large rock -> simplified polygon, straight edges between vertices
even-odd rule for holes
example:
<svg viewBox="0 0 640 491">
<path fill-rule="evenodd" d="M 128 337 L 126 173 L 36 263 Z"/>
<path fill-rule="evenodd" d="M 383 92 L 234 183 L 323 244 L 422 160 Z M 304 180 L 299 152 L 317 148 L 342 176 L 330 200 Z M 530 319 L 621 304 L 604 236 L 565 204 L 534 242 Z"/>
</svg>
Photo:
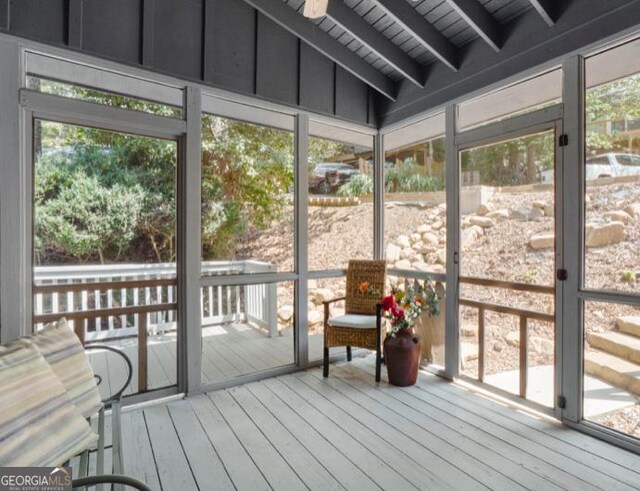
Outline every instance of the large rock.
<svg viewBox="0 0 640 491">
<path fill-rule="evenodd" d="M 489 213 L 493 210 L 493 206 L 488 203 L 484 203 L 479 205 L 476 211 L 477 214 L 481 216 L 487 215 Z"/>
<path fill-rule="evenodd" d="M 626 236 L 625 227 L 624 223 L 615 221 L 614 222 L 598 224 L 597 223 L 587 224 L 585 232 L 586 244 L 589 247 L 601 247 L 621 242 L 625 240 Z"/>
<path fill-rule="evenodd" d="M 494 226 L 494 223 L 492 219 L 488 217 L 482 216 L 471 216 L 470 218 L 470 222 L 472 226 L 478 226 L 482 228 L 489 228 Z"/>
<path fill-rule="evenodd" d="M 550 232 L 551 233 L 542 233 L 536 234 L 531 237 L 529 241 L 529 246 L 533 249 L 538 250 L 542 249 L 553 248 L 555 244 L 555 238 L 554 233 Z"/>
<path fill-rule="evenodd" d="M 407 247 L 401 250 L 400 257 L 401 260 L 410 258 L 414 255 L 414 251 L 412 247 Z"/>
<path fill-rule="evenodd" d="M 319 325 L 323 324 L 324 320 L 324 314 L 320 311 L 315 309 L 308 312 L 308 325 L 311 327 L 319 326 Z"/>
<path fill-rule="evenodd" d="M 278 310 L 278 317 L 283 323 L 287 323 L 288 322 L 292 319 L 294 312 L 294 307 L 291 305 L 282 305 Z"/>
<path fill-rule="evenodd" d="M 411 268 L 417 271 L 426 272 L 428 271 L 428 267 L 429 267 L 426 263 L 419 261 L 411 263 Z"/>
<path fill-rule="evenodd" d="M 537 201 L 533 201 L 532 206 L 536 208 L 538 208 L 544 210 L 547 205 L 548 204 L 544 201 L 540 200 L 535 200 Z"/>
<path fill-rule="evenodd" d="M 336 296 L 333 290 L 329 288 L 320 288 L 315 291 L 314 296 L 314 300 L 316 304 L 321 304 L 326 301 L 332 300 Z"/>
<path fill-rule="evenodd" d="M 401 260 L 396 262 L 394 266 L 395 268 L 400 269 L 411 269 L 411 261 L 407 259 L 403 259 Z"/>
<path fill-rule="evenodd" d="M 417 233 L 422 234 L 429 232 L 431 229 L 431 227 L 429 225 L 425 224 L 421 225 L 417 228 Z"/>
<path fill-rule="evenodd" d="M 544 215 L 548 217 L 554 217 L 555 215 L 555 205 L 552 203 L 548 204 L 547 204 L 544 209 Z"/>
<path fill-rule="evenodd" d="M 542 218 L 545 214 L 544 210 L 536 207 L 532 207 L 529 212 L 527 218 L 529 220 L 534 220 L 538 218 Z"/>
<path fill-rule="evenodd" d="M 542 209 L 534 207 L 522 207 L 511 211 L 511 218 L 524 221 L 528 221 L 543 217 L 545 213 Z"/>
<path fill-rule="evenodd" d="M 553 356 L 555 352 L 555 346 L 553 341 L 549 339 L 537 336 L 530 336 L 528 340 L 528 345 L 532 351 L 538 354 L 549 356 Z"/>
<path fill-rule="evenodd" d="M 431 229 L 435 231 L 440 230 L 444 225 L 442 221 L 441 220 L 437 220 L 433 222 L 431 226 Z"/>
<path fill-rule="evenodd" d="M 640 218 L 640 203 L 634 203 L 625 207 L 624 210 L 627 213 L 633 218 L 635 219 Z"/>
<path fill-rule="evenodd" d="M 460 242 L 463 249 L 467 248 L 474 243 L 477 239 L 483 235 L 483 229 L 479 226 L 473 225 L 463 230 L 461 237 Z"/>
<path fill-rule="evenodd" d="M 428 232 L 424 234 L 423 234 L 422 238 L 425 244 L 433 246 L 437 246 L 439 243 L 439 237 L 435 234 Z"/>
<path fill-rule="evenodd" d="M 638 337 L 640 337 L 640 316 L 623 316 L 616 319 L 615 322 L 616 329 L 622 332 Z"/>
<path fill-rule="evenodd" d="M 446 270 L 444 266 L 440 264 L 431 264 L 433 265 L 428 265 L 426 269 L 425 268 L 425 272 L 429 272 L 437 274 L 445 274 Z"/>
<path fill-rule="evenodd" d="M 447 250 L 440 250 L 439 252 L 438 250 L 436 261 L 437 259 L 437 263 L 444 265 L 446 265 L 447 256 L 446 251 Z"/>
<path fill-rule="evenodd" d="M 624 211 L 620 210 L 615 210 L 617 211 L 612 211 L 608 212 L 604 215 L 606 219 L 607 218 L 612 221 L 618 221 L 623 223 L 628 224 L 633 221 L 633 217 L 628 213 Z"/>
<path fill-rule="evenodd" d="M 417 243 L 418 242 L 422 239 L 422 235 L 418 233 L 413 233 L 412 235 L 411 233 L 410 240 L 411 244 Z"/>
<path fill-rule="evenodd" d="M 391 243 L 390 242 L 387 246 L 386 251 L 386 260 L 389 262 L 395 262 L 399 260 L 400 258 L 401 251 L 402 249 L 396 245 Z"/>
<path fill-rule="evenodd" d="M 399 247 L 403 248 L 410 247 L 411 243 L 409 237 L 405 235 L 401 235 L 397 238 L 396 242 Z"/>
<path fill-rule="evenodd" d="M 555 350 L 554 342 L 552 340 L 538 336 L 528 336 L 528 347 L 537 354 L 547 355 L 551 356 L 554 354 Z M 519 331 L 509 331 L 504 337 L 505 342 L 510 346 L 519 347 L 520 345 L 520 338 Z"/>
<path fill-rule="evenodd" d="M 504 337 L 505 342 L 510 346 L 519 347 L 520 343 L 520 340 L 519 331 L 509 331 Z"/>
<path fill-rule="evenodd" d="M 475 337 L 478 331 L 477 325 L 469 324 L 462 324 L 460 327 L 460 335 L 463 337 Z"/>
<path fill-rule="evenodd" d="M 500 222 L 509 219 L 510 217 L 509 211 L 506 209 L 501 209 L 490 212 L 485 216 L 497 222 Z"/>
</svg>

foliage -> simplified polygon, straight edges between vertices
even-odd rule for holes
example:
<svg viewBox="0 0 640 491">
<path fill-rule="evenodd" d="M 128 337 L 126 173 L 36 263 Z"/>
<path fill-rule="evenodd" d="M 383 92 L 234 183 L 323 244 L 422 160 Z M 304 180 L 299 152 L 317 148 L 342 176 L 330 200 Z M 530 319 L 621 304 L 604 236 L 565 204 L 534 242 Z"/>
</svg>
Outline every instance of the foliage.
<svg viewBox="0 0 640 491">
<path fill-rule="evenodd" d="M 395 167 L 385 170 L 385 191 L 389 193 L 406 192 L 430 192 L 444 189 L 444 181 L 440 177 L 433 175 L 422 174 L 413 161 L 408 160 L 400 167 Z"/>
<path fill-rule="evenodd" d="M 287 200 L 287 193 L 293 186 L 294 180 L 293 157 L 293 135 L 287 132 L 213 116 L 204 115 L 203 119 L 202 156 L 202 187 L 203 257 L 207 259 L 218 259 L 231 257 L 240 237 L 253 229 L 263 229 L 274 221 L 283 219 Z"/>
<path fill-rule="evenodd" d="M 77 158 L 68 159 L 54 154 L 40 159 L 35 178 L 35 249 L 38 257 L 46 253 L 65 259 L 88 260 L 97 254 L 101 263 L 107 258 L 116 260 L 136 235 L 136 227 L 142 213 L 143 190 L 138 185 L 127 187 L 119 183 L 109 186 L 102 182 L 94 175 L 89 175 L 79 164 Z"/>
<path fill-rule="evenodd" d="M 337 190 L 336 195 L 344 197 L 356 197 L 372 195 L 374 190 L 373 181 L 373 177 L 368 174 L 356 174 L 348 182 L 344 184 Z"/>
<path fill-rule="evenodd" d="M 478 147 L 461 153 L 462 172 L 478 172 L 481 184 L 493 186 L 511 186 L 529 184 L 540 180 L 540 172 L 554 168 L 555 146 L 555 140 L 552 132 L 525 137 L 483 147 Z"/>
<path fill-rule="evenodd" d="M 612 131 L 611 124 L 617 122 L 621 123 L 623 127 L 630 122 L 635 122 L 637 128 L 637 122 L 640 118 L 640 74 L 620 79 L 590 88 L 586 92 L 586 101 L 585 105 L 587 129 L 586 138 L 587 155 L 594 155 L 614 151 L 640 153 L 640 146 L 637 139 L 621 132 Z"/>
<path fill-rule="evenodd" d="M 402 168 L 394 168 L 385 170 L 385 192 L 390 193 L 394 193 L 429 192 L 433 191 L 444 190 L 444 181 L 438 177 L 419 173 L 415 166 L 411 165 L 406 165 Z M 372 195 L 374 190 L 373 183 L 373 176 L 368 174 L 359 174 L 352 177 L 348 182 L 344 184 L 338 189 L 337 194 L 344 197 L 355 197 Z"/>
<path fill-rule="evenodd" d="M 636 282 L 636 274 L 632 271 L 624 271 L 621 276 L 621 282 L 626 283 L 632 283 L 632 284 Z"/>
<path fill-rule="evenodd" d="M 426 281 L 422 284 L 418 281 L 408 286 L 405 291 L 399 290 L 394 290 L 381 301 L 383 314 L 389 321 L 388 332 L 393 335 L 400 330 L 412 327 L 417 319 L 424 313 L 428 313 L 429 316 L 436 316 L 440 314 L 439 303 L 439 296 L 430 283 Z"/>
<path fill-rule="evenodd" d="M 36 188 L 35 235 L 36 260 L 41 264 L 96 261 L 175 261 L 176 194 L 176 143 L 172 142 L 42 121 L 36 127 L 36 149 L 40 154 L 35 171 Z M 275 220 L 281 219 L 293 184 L 293 137 L 291 133 L 206 115 L 203 119 L 202 159 L 202 228 L 203 258 L 208 259 L 229 258 L 245 233 L 268 226 Z M 41 90 L 109 105 L 170 116 L 173 109 L 145 101 L 120 97 L 49 81 L 38 81 Z"/>
</svg>

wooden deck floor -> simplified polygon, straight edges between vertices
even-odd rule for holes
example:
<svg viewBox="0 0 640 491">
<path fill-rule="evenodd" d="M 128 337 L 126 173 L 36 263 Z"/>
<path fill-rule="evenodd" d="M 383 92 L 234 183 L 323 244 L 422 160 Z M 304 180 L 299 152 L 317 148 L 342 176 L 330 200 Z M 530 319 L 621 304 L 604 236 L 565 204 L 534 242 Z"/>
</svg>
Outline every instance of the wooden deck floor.
<svg viewBox="0 0 640 491">
<path fill-rule="evenodd" d="M 231 379 L 238 376 L 287 365 L 294 363 L 294 351 L 293 334 L 291 329 L 283 331 L 281 336 L 270 338 L 264 331 L 240 323 L 203 328 L 202 383 L 210 384 Z M 175 334 L 149 336 L 148 351 L 148 388 L 155 389 L 175 385 L 177 369 Z M 126 376 L 125 365 L 120 359 L 106 351 L 89 352 L 89 358 L 94 371 L 102 377 L 103 381 L 100 385 L 103 397 L 114 392 L 123 385 Z M 124 339 L 105 343 L 123 350 L 131 360 L 134 367 L 133 379 L 125 395 L 131 394 L 137 391 L 138 384 L 137 377 L 137 339 Z M 311 335 L 309 339 L 309 356 L 311 360 L 322 358 L 322 335 Z"/>
<path fill-rule="evenodd" d="M 640 457 L 553 422 L 546 421 L 507 407 L 429 374 L 421 374 L 418 385 L 405 389 L 374 383 L 371 357 L 333 366 L 330 378 L 325 380 L 318 369 L 261 381 L 204 395 L 130 411 L 123 414 L 124 453 L 127 472 L 147 481 L 153 488 L 172 491 L 228 489 L 250 490 L 345 489 L 361 490 L 378 489 L 466 490 L 485 489 L 512 490 L 545 490 L 640 489 Z"/>
</svg>

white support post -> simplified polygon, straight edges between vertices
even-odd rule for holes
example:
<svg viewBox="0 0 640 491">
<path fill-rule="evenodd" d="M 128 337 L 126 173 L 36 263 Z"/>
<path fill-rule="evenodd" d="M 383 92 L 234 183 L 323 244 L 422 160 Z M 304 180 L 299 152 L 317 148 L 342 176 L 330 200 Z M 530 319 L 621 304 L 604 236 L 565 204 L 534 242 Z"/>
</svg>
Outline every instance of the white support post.
<svg viewBox="0 0 640 491">
<path fill-rule="evenodd" d="M 455 139 L 456 127 L 456 104 L 451 104 L 446 107 L 445 116 L 446 172 L 446 201 L 447 205 L 446 214 L 447 239 L 446 264 L 446 306 L 445 329 L 445 375 L 450 378 L 457 377 L 459 370 L 459 317 L 458 304 L 459 288 L 458 284 L 459 268 L 459 180 L 460 173 L 459 160 Z"/>
<path fill-rule="evenodd" d="M 22 82 L 21 49 L 18 43 L 2 39 L 0 43 L 0 103 L 0 165 L 0 228 L 2 235 L 0 242 L 0 342 L 5 343 L 31 332 L 33 303 L 32 294 L 32 164 L 22 150 L 30 147 L 24 144 L 28 138 L 30 144 L 32 129 L 30 117 L 25 115 L 20 106 L 19 91 Z"/>
<path fill-rule="evenodd" d="M 298 114 L 295 119 L 295 140 L 294 153 L 295 171 L 294 216 L 294 248 L 295 272 L 299 275 L 295 286 L 294 301 L 294 332 L 295 360 L 297 365 L 303 368 L 307 366 L 309 358 L 308 347 L 308 153 L 309 119 L 306 114 Z"/>
<path fill-rule="evenodd" d="M 374 236 L 374 259 L 384 259 L 385 253 L 384 246 L 385 242 L 384 233 L 384 166 L 385 159 L 384 142 L 384 137 L 378 133 L 374 139 Z"/>
<path fill-rule="evenodd" d="M 201 118 L 201 90 L 194 86 L 187 86 L 186 91 L 186 113 L 187 131 L 180 143 L 180 152 L 178 162 L 177 197 L 177 257 L 178 345 L 178 390 L 187 394 L 201 387 L 202 328 L 200 279 L 201 273 Z"/>
<path fill-rule="evenodd" d="M 583 399 L 583 349 L 584 345 L 582 304 L 579 298 L 583 267 L 584 248 L 582 235 L 583 211 L 584 153 L 585 149 L 584 134 L 584 65 L 582 57 L 576 56 L 563 63 L 563 97 L 565 110 L 564 131 L 568 138 L 568 145 L 563 148 L 563 168 L 556 171 L 563 173 L 562 185 L 564 237 L 562 256 L 564 260 L 564 269 L 568 271 L 567 280 L 561 282 L 562 296 L 562 305 L 558 306 L 562 313 L 562 365 L 558 367 L 562 374 L 562 394 L 566 401 L 566 407 L 561 410 L 561 419 L 576 423 L 582 419 Z"/>
</svg>

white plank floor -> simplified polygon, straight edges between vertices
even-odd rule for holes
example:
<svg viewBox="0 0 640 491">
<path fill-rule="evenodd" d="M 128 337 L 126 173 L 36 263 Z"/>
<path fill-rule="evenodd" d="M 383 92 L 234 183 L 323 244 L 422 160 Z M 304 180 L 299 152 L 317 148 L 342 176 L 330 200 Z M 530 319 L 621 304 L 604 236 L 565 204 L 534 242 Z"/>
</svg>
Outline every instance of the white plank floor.
<svg viewBox="0 0 640 491">
<path fill-rule="evenodd" d="M 210 384 L 227 380 L 243 375 L 292 364 L 294 363 L 294 344 L 292 329 L 282 330 L 280 336 L 270 338 L 264 331 L 242 324 L 203 327 L 203 342 L 202 373 L 203 383 Z M 150 336 L 148 344 L 148 389 L 156 389 L 176 384 L 177 362 L 175 333 L 155 336 Z M 106 351 L 89 351 L 88 355 L 95 373 L 101 376 L 103 380 L 100 386 L 103 397 L 121 388 L 126 378 L 126 367 L 122 360 Z M 134 367 L 133 379 L 125 395 L 137 392 L 137 371 L 138 355 L 137 338 L 112 341 L 104 343 L 122 350 L 131 360 Z M 322 358 L 323 335 L 311 335 L 309 339 L 309 356 L 311 360 Z"/>
<path fill-rule="evenodd" d="M 244 490 L 351 489 L 360 491 L 372 489 L 470 490 L 481 489 L 514 490 L 623 490 L 640 489 L 640 457 L 558 424 L 524 413 L 423 372 L 416 387 L 402 388 L 374 382 L 372 357 L 332 366 L 330 377 L 324 380 L 319 369 L 273 378 L 178 401 L 133 410 L 123 413 L 125 471 L 146 481 L 155 489 L 172 491 L 233 489 Z"/>
</svg>

